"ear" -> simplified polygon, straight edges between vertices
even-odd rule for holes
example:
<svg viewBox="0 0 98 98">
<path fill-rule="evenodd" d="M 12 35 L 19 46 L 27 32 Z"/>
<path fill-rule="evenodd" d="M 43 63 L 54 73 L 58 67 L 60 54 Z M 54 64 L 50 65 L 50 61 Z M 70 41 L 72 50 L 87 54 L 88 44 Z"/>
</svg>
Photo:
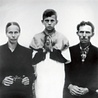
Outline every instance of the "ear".
<svg viewBox="0 0 98 98">
<path fill-rule="evenodd" d="M 91 37 L 95 36 L 94 35 L 94 32 L 92 32 L 92 36 Z"/>
<path fill-rule="evenodd" d="M 43 20 L 40 21 L 43 23 Z"/>
<path fill-rule="evenodd" d="M 56 20 L 56 25 L 58 22 L 58 20 Z"/>
<path fill-rule="evenodd" d="M 78 36 L 78 31 L 76 32 L 77 34 Z"/>
</svg>

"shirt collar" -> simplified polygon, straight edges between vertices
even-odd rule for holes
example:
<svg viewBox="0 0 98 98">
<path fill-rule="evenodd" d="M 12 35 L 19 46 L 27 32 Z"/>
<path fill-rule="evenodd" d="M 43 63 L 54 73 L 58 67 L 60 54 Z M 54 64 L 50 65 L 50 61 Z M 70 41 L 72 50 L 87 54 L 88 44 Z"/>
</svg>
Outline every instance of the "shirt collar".
<svg viewBox="0 0 98 98">
<path fill-rule="evenodd" d="M 55 29 L 50 33 L 49 33 L 45 30 L 42 32 L 47 36 L 51 36 L 51 37 L 55 35 L 56 30 Z"/>
<path fill-rule="evenodd" d="M 19 45 L 17 42 L 17 44 L 15 48 L 15 49 L 11 49 L 8 44 L 7 42 L 7 46 L 9 50 L 13 53 L 16 49 Z"/>
<path fill-rule="evenodd" d="M 79 45 L 80 49 L 85 51 L 86 50 L 90 47 L 91 43 L 84 48 L 83 49 L 80 43 Z"/>
</svg>

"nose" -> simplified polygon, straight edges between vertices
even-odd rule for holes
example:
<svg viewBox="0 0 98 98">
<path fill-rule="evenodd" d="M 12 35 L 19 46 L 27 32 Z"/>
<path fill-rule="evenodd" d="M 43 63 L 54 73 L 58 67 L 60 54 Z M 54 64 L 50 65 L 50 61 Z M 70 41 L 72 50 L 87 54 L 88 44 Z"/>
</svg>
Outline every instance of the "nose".
<svg viewBox="0 0 98 98">
<path fill-rule="evenodd" d="M 51 25 L 51 21 L 49 21 L 48 24 Z"/>
<path fill-rule="evenodd" d="M 15 33 L 13 31 L 12 36 L 13 37 L 15 37 Z"/>
<path fill-rule="evenodd" d="M 86 32 L 84 30 L 83 35 L 84 36 L 86 36 Z"/>
</svg>

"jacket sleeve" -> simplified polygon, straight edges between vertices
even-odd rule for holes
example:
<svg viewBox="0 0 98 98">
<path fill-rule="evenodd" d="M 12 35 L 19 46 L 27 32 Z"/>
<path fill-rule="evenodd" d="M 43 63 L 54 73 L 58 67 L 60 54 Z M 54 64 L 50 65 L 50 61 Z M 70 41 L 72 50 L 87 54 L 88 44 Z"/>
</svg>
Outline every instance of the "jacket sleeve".
<svg viewBox="0 0 98 98">
<path fill-rule="evenodd" d="M 45 51 L 44 53 L 42 49 L 38 49 L 32 59 L 32 65 L 36 65 L 37 64 L 45 59 L 46 54 Z"/>
</svg>

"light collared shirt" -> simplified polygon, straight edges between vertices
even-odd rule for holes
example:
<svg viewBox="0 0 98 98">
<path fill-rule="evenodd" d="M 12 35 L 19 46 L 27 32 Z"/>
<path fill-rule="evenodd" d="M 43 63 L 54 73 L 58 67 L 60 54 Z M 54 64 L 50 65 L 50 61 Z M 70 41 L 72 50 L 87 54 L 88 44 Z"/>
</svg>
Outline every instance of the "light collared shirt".
<svg viewBox="0 0 98 98">
<path fill-rule="evenodd" d="M 47 35 L 47 32 L 46 34 L 44 30 L 43 32 L 36 34 L 33 38 L 31 42 L 30 47 L 36 50 L 39 49 L 44 49 L 45 41 L 45 36 L 50 36 L 52 44 L 53 43 L 54 43 L 52 47 L 53 48 L 59 50 L 63 51 L 62 52 L 62 55 L 70 61 L 70 57 L 69 48 L 69 42 L 67 38 L 63 35 L 60 33 L 56 31 L 51 34 L 52 35 Z"/>
<path fill-rule="evenodd" d="M 55 43 L 53 47 L 55 49 L 62 50 L 60 51 L 64 50 L 64 49 L 69 47 L 69 42 L 65 36 L 64 36 L 60 33 L 56 31 L 55 33 L 54 33 L 50 36 L 52 43 Z M 39 49 L 44 47 L 44 45 L 46 33 L 44 31 L 40 33 L 35 35 L 32 40 L 30 46 L 31 47 L 35 49 Z"/>
</svg>

